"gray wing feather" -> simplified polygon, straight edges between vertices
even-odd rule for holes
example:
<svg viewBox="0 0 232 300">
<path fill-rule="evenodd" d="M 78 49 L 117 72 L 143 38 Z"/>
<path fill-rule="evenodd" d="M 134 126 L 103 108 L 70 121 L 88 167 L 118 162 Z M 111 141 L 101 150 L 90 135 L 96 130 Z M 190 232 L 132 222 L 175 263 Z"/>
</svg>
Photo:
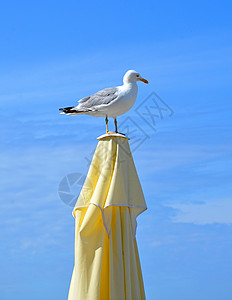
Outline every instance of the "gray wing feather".
<svg viewBox="0 0 232 300">
<path fill-rule="evenodd" d="M 108 88 L 101 90 L 94 94 L 94 95 L 83 98 L 82 99 L 77 102 L 79 102 L 78 109 L 88 109 L 94 110 L 97 106 L 102 105 L 106 105 L 108 104 L 118 97 L 117 92 L 117 88 L 111 87 L 113 88 Z"/>
<path fill-rule="evenodd" d="M 90 100 L 90 96 L 86 96 L 88 97 L 85 97 L 81 99 L 77 102 L 82 103 L 83 103 L 87 101 L 89 98 Z"/>
</svg>

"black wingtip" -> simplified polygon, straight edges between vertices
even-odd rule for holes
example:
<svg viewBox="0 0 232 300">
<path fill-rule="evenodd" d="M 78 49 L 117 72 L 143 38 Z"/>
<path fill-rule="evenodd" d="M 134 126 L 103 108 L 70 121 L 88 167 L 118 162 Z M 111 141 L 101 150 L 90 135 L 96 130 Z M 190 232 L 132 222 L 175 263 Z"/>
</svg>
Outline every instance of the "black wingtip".
<svg viewBox="0 0 232 300">
<path fill-rule="evenodd" d="M 65 108 L 60 108 L 59 111 L 66 113 L 74 113 L 73 108 L 75 107 L 67 107 Z"/>
</svg>

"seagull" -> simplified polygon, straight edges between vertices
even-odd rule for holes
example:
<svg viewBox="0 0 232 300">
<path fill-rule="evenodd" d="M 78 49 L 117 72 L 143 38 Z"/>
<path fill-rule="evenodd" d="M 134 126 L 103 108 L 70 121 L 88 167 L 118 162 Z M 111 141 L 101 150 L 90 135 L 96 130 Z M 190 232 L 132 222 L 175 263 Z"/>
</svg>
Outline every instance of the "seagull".
<svg viewBox="0 0 232 300">
<path fill-rule="evenodd" d="M 108 118 L 113 118 L 115 126 L 115 133 L 118 133 L 117 117 L 125 113 L 131 109 L 135 102 L 137 95 L 138 87 L 136 82 L 141 81 L 148 84 L 148 81 L 140 76 L 141 75 L 134 70 L 130 70 L 125 73 L 123 80 L 123 85 L 115 87 L 106 88 L 101 90 L 94 94 L 83 98 L 78 101 L 79 105 L 72 107 L 60 108 L 59 110 L 61 114 L 73 115 L 77 115 L 82 114 L 89 115 L 97 117 L 104 117 L 106 125 L 106 133 L 109 134 L 113 133 L 108 130 Z"/>
</svg>

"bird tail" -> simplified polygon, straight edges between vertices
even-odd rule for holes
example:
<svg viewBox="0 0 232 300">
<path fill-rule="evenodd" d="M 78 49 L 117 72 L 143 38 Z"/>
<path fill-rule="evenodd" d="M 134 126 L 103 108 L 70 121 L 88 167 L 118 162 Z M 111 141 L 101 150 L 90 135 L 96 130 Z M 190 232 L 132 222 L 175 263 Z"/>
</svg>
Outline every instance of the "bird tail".
<svg viewBox="0 0 232 300">
<path fill-rule="evenodd" d="M 92 110 L 86 109 L 82 110 L 77 108 L 78 107 L 67 107 L 65 108 L 60 108 L 59 110 L 61 114 L 75 115 L 80 114 L 85 114 L 89 112 L 90 111 Z"/>
<path fill-rule="evenodd" d="M 67 107 L 65 108 L 61 108 L 59 109 L 60 113 L 72 113 L 74 108 L 75 107 Z"/>
<path fill-rule="evenodd" d="M 75 114 L 82 113 L 82 112 L 77 110 L 76 107 L 67 107 L 65 108 L 60 108 L 59 110 L 61 114 Z"/>
</svg>

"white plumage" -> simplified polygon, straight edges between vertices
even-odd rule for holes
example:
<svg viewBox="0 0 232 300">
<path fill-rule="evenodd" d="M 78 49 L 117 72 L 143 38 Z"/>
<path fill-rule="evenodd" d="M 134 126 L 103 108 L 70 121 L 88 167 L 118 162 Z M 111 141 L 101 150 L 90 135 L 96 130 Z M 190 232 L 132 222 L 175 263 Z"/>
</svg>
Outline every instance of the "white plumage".
<svg viewBox="0 0 232 300">
<path fill-rule="evenodd" d="M 108 127 L 108 117 L 114 118 L 115 122 L 115 131 L 117 134 L 117 122 L 116 118 L 121 115 L 127 112 L 134 105 L 137 95 L 138 88 L 136 82 L 141 81 L 148 84 L 148 81 L 140 76 L 135 70 L 130 70 L 126 72 L 123 78 L 123 85 L 104 89 L 98 92 L 93 95 L 83 98 L 78 101 L 78 105 L 74 107 L 68 107 L 59 109 L 61 113 L 71 115 L 85 114 L 97 117 L 105 117 L 106 123 L 106 130 L 109 134 Z"/>
</svg>

